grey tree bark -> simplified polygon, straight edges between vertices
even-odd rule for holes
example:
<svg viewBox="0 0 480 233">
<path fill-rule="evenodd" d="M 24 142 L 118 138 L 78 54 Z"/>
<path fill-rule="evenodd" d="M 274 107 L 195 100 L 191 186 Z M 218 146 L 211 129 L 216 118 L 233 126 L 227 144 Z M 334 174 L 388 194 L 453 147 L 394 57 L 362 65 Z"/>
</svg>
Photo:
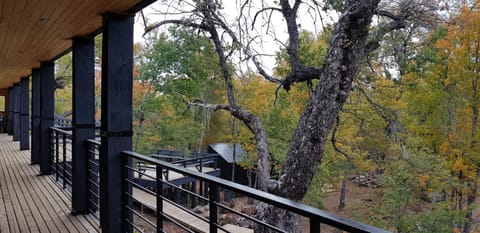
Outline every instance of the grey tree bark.
<svg viewBox="0 0 480 233">
<path fill-rule="evenodd" d="M 355 1 L 348 1 L 347 7 L 337 23 L 334 30 L 328 51 L 325 65 L 320 72 L 320 81 L 303 112 L 293 137 L 285 163 L 282 168 L 282 175 L 278 182 L 278 195 L 294 200 L 301 200 L 306 194 L 313 178 L 321 161 L 328 135 L 352 88 L 352 83 L 355 76 L 359 62 L 363 59 L 370 25 L 380 0 L 365 0 Z M 284 229 L 288 232 L 301 232 L 298 217 L 284 211 L 268 206 L 261 206 L 259 212 L 261 217 L 269 223 L 281 224 L 280 228 Z M 270 230 L 258 228 L 256 232 L 270 232 Z"/>
</svg>

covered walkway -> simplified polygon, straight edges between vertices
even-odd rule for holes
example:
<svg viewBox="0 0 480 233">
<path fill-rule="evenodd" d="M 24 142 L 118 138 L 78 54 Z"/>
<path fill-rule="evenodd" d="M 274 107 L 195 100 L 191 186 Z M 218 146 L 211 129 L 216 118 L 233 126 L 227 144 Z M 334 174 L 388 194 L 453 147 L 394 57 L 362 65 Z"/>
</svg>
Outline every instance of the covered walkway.
<svg viewBox="0 0 480 233">
<path fill-rule="evenodd" d="M 12 142 L 12 137 L 5 134 L 0 134 L 0 232 L 4 233 L 13 232 L 99 232 L 98 225 L 92 217 L 88 215 L 83 215 L 73 216 L 70 209 L 71 203 L 70 198 L 60 186 L 54 182 L 51 176 L 39 176 L 39 165 L 30 165 L 30 150 L 24 150 L 22 151 L 18 150 L 18 142 Z"/>
</svg>

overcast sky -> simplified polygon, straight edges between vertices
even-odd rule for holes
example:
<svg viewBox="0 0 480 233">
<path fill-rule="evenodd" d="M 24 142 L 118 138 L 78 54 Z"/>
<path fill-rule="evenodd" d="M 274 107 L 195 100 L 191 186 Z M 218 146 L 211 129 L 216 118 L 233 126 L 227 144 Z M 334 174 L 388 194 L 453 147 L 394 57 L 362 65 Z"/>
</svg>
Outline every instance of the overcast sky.
<svg viewBox="0 0 480 233">
<path fill-rule="evenodd" d="M 279 43 L 275 42 L 273 37 L 264 35 L 266 28 L 262 26 L 260 16 L 254 30 L 262 37 L 262 40 L 257 42 L 253 47 L 258 53 L 265 54 L 269 54 L 273 55 L 280 50 L 281 45 Z M 322 26 L 319 21 L 315 22 L 310 14 L 304 8 L 300 8 L 297 21 L 301 29 L 305 29 L 316 34 L 321 31 Z M 279 12 L 275 12 L 272 16 L 271 20 L 272 24 L 268 30 L 275 30 L 276 39 L 283 42 L 287 41 L 288 37 L 285 22 Z M 150 23 L 164 19 L 166 17 L 155 14 L 156 10 L 154 9 L 160 9 L 161 1 L 157 1 L 143 10 L 144 14 L 149 18 Z M 238 15 L 240 1 L 227 0 L 229 1 L 224 1 L 224 3 L 228 2 L 230 4 L 224 4 L 224 15 L 229 21 L 230 16 L 234 16 Z M 134 40 L 143 44 L 144 40 L 142 37 L 144 30 L 144 26 L 141 18 L 140 18 L 138 13 L 135 22 L 135 35 Z M 261 59 L 267 70 L 272 70 L 275 65 L 275 59 L 271 56 L 263 56 Z M 323 20 L 330 21 L 332 20 L 324 16 Z"/>
</svg>

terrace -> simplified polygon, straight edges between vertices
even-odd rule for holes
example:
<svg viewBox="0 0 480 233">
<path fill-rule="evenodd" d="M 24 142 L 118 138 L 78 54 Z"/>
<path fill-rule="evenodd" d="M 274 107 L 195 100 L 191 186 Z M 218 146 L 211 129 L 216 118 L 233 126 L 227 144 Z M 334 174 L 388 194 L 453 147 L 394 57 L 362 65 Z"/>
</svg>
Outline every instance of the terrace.
<svg viewBox="0 0 480 233">
<path fill-rule="evenodd" d="M 263 202 L 302 216 L 308 226 L 306 231 L 319 232 L 327 225 L 350 232 L 385 232 L 380 229 L 336 216 L 302 204 L 221 179 L 214 176 L 215 168 L 210 161 L 185 161 L 175 164 L 132 152 L 132 98 L 133 24 L 135 13 L 152 2 L 152 0 L 72 0 L 4 1 L 0 2 L 0 94 L 5 99 L 5 110 L 1 118 L 9 135 L 0 134 L 0 232 L 129 232 L 138 231 L 169 232 L 167 225 L 184 232 L 251 232 L 253 224 L 259 224 L 274 231 L 283 232 L 275 226 L 263 223 L 251 215 L 246 214 L 225 205 L 222 201 L 227 191 L 255 200 L 256 204 Z M 55 78 L 54 61 L 70 50 L 73 56 L 73 111 L 71 127 L 65 128 L 55 127 L 54 110 Z M 98 133 L 94 117 L 94 36 L 101 32 L 103 36 L 102 57 L 102 122 Z M 248 227 L 221 223 L 221 214 L 227 212 L 249 221 Z M 188 203 L 177 203 L 176 199 L 169 196 L 168 192 L 179 192 L 188 197 Z M 192 203 L 210 208 L 208 213 L 203 215 L 192 210 Z M 137 181 L 142 177 L 151 184 L 145 185 Z M 195 170 L 186 165 L 200 168 Z"/>
</svg>

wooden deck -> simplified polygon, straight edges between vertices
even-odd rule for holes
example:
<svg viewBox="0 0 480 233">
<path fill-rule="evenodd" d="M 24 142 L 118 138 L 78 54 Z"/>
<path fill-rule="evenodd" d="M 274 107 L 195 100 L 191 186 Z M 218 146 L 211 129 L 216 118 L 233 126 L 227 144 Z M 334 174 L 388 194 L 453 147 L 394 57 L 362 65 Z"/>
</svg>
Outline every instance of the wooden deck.
<svg viewBox="0 0 480 233">
<path fill-rule="evenodd" d="M 70 198 L 49 176 L 38 176 L 39 172 L 38 165 L 30 165 L 30 150 L 18 151 L 19 146 L 18 142 L 12 142 L 12 137 L 5 134 L 0 134 L 0 233 L 35 232 L 99 232 L 98 225 L 92 217 L 87 215 L 74 216 L 70 214 Z"/>
</svg>

